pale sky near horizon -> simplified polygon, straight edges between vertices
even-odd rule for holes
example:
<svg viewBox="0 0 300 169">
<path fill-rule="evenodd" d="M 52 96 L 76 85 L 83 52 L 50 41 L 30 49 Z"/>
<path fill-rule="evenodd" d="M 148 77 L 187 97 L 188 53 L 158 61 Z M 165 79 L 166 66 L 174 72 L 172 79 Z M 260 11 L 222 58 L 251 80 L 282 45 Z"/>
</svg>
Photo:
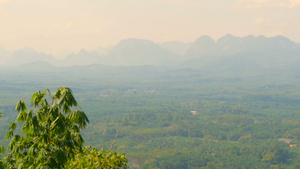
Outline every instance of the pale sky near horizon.
<svg viewBox="0 0 300 169">
<path fill-rule="evenodd" d="M 251 34 L 256 36 L 260 35 L 269 36 L 283 35 L 296 42 L 300 42 L 300 0 L 212 0 L 208 1 L 202 0 L 0 0 L 0 46 L 8 50 L 14 50 L 29 47 L 41 52 L 55 54 L 66 51 L 78 52 L 82 48 L 89 50 L 95 49 L 102 46 L 116 45 L 121 39 L 131 38 L 148 39 L 159 43 L 169 41 L 193 42 L 199 37 L 203 35 L 208 35 L 216 40 L 228 33 L 242 37 Z"/>
</svg>

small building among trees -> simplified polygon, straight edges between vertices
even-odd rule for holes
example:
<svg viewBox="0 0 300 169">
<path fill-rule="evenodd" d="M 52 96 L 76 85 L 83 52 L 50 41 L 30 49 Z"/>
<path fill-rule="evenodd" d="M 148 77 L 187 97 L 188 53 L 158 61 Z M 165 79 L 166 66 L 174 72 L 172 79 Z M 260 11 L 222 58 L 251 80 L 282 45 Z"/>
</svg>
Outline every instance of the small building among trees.
<svg viewBox="0 0 300 169">
<path fill-rule="evenodd" d="M 296 147 L 296 144 L 294 143 L 294 139 L 289 139 L 281 138 L 277 140 L 284 142 L 285 142 L 291 145 L 289 146 L 291 147 Z"/>
<path fill-rule="evenodd" d="M 196 115 L 197 113 L 197 111 L 191 111 L 192 115 Z"/>
</svg>

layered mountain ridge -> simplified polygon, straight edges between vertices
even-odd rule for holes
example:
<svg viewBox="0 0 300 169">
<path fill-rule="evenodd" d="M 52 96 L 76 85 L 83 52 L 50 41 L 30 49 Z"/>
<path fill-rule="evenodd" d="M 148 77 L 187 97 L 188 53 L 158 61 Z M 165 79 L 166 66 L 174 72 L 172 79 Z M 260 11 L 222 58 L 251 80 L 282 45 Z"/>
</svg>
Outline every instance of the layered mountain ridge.
<svg viewBox="0 0 300 169">
<path fill-rule="evenodd" d="M 159 44 L 149 40 L 137 39 L 125 39 L 121 41 L 116 45 L 107 50 L 104 49 L 92 51 L 88 51 L 83 49 L 76 53 L 69 54 L 64 60 L 57 60 L 51 55 L 37 52 L 33 49 L 27 48 L 15 51 L 8 51 L 0 47 L 0 58 L 2 66 L 6 65 L 14 66 L 33 63 L 34 62 L 46 62 L 56 66 L 62 66 L 89 65 L 96 64 L 118 66 L 137 66 L 141 65 L 160 66 L 197 69 L 205 71 L 228 71 L 233 72 L 257 70 L 260 69 L 286 69 L 300 66 L 300 44 L 292 41 L 285 37 L 281 36 L 270 37 L 249 35 L 245 37 L 239 37 L 228 34 L 215 41 L 207 35 L 199 37 L 195 42 L 189 44 L 181 42 L 168 42 Z"/>
</svg>

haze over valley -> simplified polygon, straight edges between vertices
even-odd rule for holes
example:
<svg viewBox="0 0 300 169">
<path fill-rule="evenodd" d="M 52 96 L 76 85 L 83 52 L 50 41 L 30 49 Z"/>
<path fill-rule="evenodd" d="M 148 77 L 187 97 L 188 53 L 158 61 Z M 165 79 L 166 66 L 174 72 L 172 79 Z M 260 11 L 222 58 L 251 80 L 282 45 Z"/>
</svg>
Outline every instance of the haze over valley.
<svg viewBox="0 0 300 169">
<path fill-rule="evenodd" d="M 190 0 L 63 0 L 28 0 L 24 1 L 10 0 L 0 0 L 0 168 L 48 168 L 59 169 L 63 168 L 86 169 L 94 168 L 171 169 L 300 169 L 300 162 L 300 0 L 212 0 L 208 1 Z"/>
</svg>

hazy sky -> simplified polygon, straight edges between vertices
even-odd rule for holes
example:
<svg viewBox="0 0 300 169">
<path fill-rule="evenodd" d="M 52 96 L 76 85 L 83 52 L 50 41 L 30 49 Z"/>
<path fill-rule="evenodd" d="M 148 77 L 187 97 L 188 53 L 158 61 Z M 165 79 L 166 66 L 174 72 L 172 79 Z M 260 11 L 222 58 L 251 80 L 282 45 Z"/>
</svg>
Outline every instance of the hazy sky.
<svg viewBox="0 0 300 169">
<path fill-rule="evenodd" d="M 208 35 L 216 39 L 228 33 L 238 36 L 245 36 L 250 34 L 257 35 L 274 36 L 279 34 L 287 37 L 297 42 L 300 42 L 300 0 L 190 0 L 0 0 L 0 46 L 9 50 L 13 50 L 28 47 L 33 48 L 40 52 L 45 52 L 54 54 L 66 51 L 78 52 L 82 47 L 89 50 L 104 46 L 113 45 L 126 38 L 136 38 L 152 40 L 156 42 L 175 41 L 192 42 L 202 35 Z"/>
</svg>

